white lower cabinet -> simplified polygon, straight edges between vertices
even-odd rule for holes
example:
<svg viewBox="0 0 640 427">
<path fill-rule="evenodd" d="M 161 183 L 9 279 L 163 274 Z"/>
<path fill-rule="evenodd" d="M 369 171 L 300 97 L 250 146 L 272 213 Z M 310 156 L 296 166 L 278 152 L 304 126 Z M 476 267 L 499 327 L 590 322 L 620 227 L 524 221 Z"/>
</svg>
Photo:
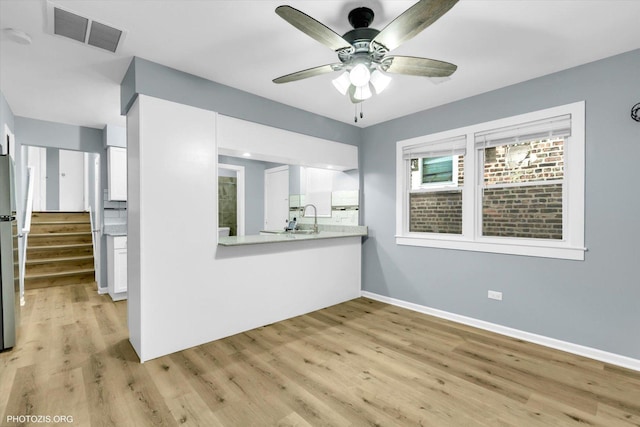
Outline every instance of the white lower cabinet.
<svg viewBox="0 0 640 427">
<path fill-rule="evenodd" d="M 109 294 L 114 301 L 122 300 L 127 298 L 127 236 L 107 236 L 107 262 L 108 290 Z"/>
</svg>

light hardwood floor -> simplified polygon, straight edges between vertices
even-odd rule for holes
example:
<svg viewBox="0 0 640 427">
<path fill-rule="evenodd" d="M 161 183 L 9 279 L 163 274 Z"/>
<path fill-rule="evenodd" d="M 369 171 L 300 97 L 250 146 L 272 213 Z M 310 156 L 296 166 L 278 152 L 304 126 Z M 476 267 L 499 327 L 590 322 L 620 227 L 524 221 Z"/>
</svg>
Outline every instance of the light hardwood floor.
<svg viewBox="0 0 640 427">
<path fill-rule="evenodd" d="M 362 298 L 140 364 L 126 337 L 126 301 L 113 303 L 108 296 L 98 296 L 91 285 L 73 285 L 27 291 L 18 345 L 14 350 L 0 353 L 0 426 L 45 424 L 12 422 L 14 415 L 73 416 L 73 426 L 326 426 L 640 426 L 640 373 L 623 369 Z"/>
</svg>

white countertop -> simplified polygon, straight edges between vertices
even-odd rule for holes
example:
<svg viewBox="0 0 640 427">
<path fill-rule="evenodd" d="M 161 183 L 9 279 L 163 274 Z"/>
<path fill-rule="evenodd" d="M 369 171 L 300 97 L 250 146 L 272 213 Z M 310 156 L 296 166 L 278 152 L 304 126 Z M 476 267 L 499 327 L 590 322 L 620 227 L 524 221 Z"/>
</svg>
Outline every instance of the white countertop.
<svg viewBox="0 0 640 427">
<path fill-rule="evenodd" d="M 103 235 L 110 236 L 126 236 L 127 234 L 127 224 L 123 224 L 119 223 L 117 224 L 104 224 L 103 227 Z"/>
<path fill-rule="evenodd" d="M 223 237 L 219 238 L 218 245 L 225 246 L 232 246 L 251 245 L 269 243 L 279 243 L 325 239 L 349 237 L 359 237 L 367 235 L 368 231 L 367 226 L 320 226 L 320 230 L 317 234 L 295 233 L 283 233 L 269 232 L 259 235 L 235 236 Z"/>
</svg>

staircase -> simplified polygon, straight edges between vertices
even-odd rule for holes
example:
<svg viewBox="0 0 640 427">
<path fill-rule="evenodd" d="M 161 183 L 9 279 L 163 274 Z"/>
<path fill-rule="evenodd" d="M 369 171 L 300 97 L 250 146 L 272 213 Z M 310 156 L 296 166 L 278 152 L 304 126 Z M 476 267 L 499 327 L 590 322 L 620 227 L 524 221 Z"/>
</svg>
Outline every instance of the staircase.
<svg viewBox="0 0 640 427">
<path fill-rule="evenodd" d="M 25 273 L 25 290 L 71 284 L 94 283 L 94 262 L 90 218 L 88 212 L 33 212 L 31 223 L 31 231 L 28 237 L 28 242 Z"/>
</svg>

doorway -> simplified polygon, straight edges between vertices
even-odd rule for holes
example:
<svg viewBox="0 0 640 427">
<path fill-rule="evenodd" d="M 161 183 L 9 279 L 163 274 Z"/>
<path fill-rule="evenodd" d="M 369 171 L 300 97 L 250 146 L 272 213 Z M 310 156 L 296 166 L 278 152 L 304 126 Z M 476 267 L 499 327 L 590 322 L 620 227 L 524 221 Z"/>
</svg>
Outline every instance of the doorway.
<svg viewBox="0 0 640 427">
<path fill-rule="evenodd" d="M 218 227 L 229 227 L 229 236 L 243 236 L 245 233 L 245 170 L 244 166 L 240 166 L 228 164 L 218 164 Z"/>
<path fill-rule="evenodd" d="M 93 204 L 92 197 L 101 197 L 101 193 L 91 191 L 90 182 L 99 182 L 96 176 L 89 176 L 89 172 L 93 167 L 90 153 L 47 147 L 26 146 L 26 163 L 32 175 L 33 189 L 33 211 L 56 211 L 79 212 L 89 210 L 89 205 Z"/>
</svg>

